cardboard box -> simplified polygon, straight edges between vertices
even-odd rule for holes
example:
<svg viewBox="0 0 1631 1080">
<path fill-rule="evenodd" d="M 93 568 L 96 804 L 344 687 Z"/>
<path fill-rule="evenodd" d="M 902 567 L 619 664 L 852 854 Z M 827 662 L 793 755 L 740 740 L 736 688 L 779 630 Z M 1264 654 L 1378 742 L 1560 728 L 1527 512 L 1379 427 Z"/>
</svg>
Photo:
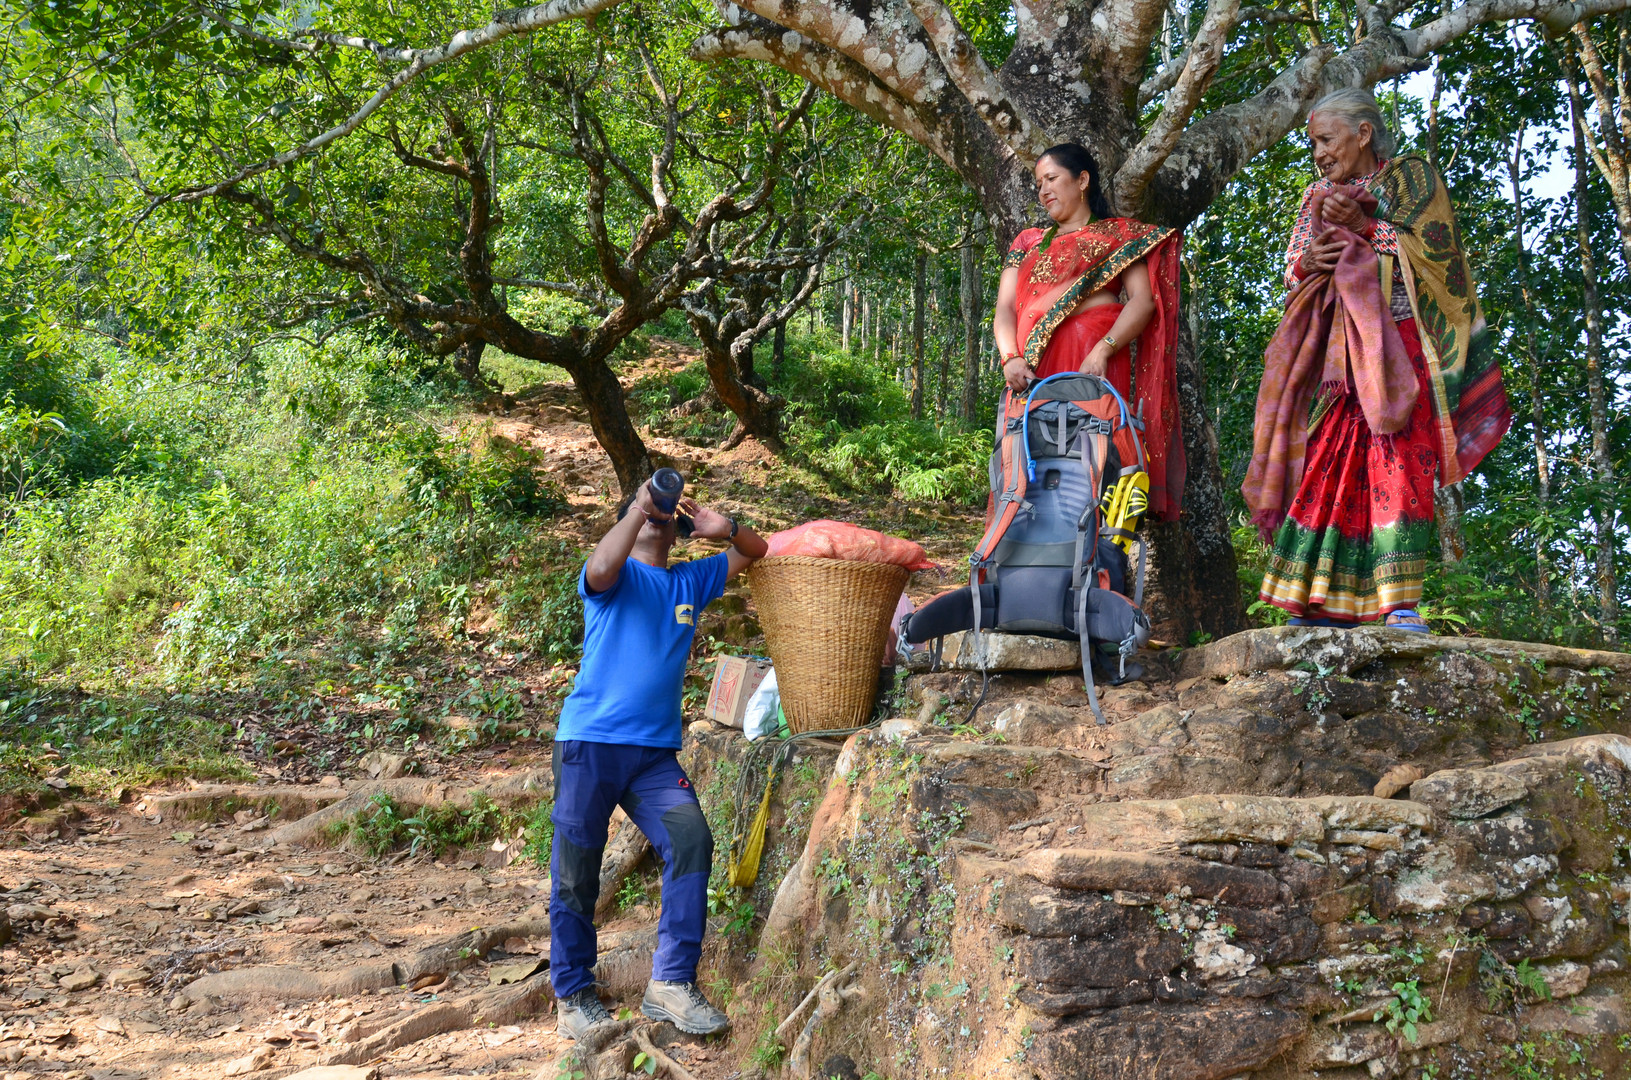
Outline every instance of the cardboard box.
<svg viewBox="0 0 1631 1080">
<path fill-rule="evenodd" d="M 739 729 L 743 727 L 743 717 L 748 701 L 773 667 L 769 662 L 756 661 L 741 657 L 722 655 L 717 658 L 716 671 L 705 712 L 707 718 Z"/>
</svg>

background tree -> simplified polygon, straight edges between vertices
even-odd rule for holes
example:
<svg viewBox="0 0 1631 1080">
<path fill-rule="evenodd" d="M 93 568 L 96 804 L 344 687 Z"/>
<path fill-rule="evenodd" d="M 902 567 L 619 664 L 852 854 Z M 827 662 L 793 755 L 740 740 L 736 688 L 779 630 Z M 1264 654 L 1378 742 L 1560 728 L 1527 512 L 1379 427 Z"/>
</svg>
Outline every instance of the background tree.
<svg viewBox="0 0 1631 1080">
<path fill-rule="evenodd" d="M 450 357 L 458 374 L 478 384 L 486 348 L 556 366 L 570 373 L 625 491 L 650 472 L 651 464 L 610 364 L 619 346 L 643 325 L 688 301 L 700 311 L 738 283 L 818 268 L 835 243 L 836 227 L 807 184 L 797 190 L 806 225 L 796 242 L 785 226 L 793 199 L 782 170 L 806 168 L 821 136 L 810 116 L 814 92 L 797 93 L 791 106 L 752 71 L 666 73 L 683 39 L 664 39 L 632 8 L 613 39 L 581 27 L 561 33 L 546 53 L 518 34 L 601 5 L 560 5 L 502 19 L 432 56 L 297 28 L 295 15 L 267 9 L 205 9 L 202 24 L 138 7 L 122 13 L 67 8 L 20 33 L 66 45 L 65 58 L 92 40 L 120 42 L 106 79 L 56 87 L 97 112 L 143 207 L 136 220 L 179 213 L 243 255 L 291 268 L 302 298 L 290 316 L 324 330 L 365 320 L 381 320 L 429 357 Z M 715 369 L 720 399 L 738 410 L 744 426 L 775 442 L 775 418 L 762 391 L 726 364 Z M 456 35 L 458 8 L 416 8 L 412 29 Z M 263 167 L 233 168 L 281 143 L 299 145 Z M 378 94 L 367 96 L 381 64 L 406 63 Z M 329 8 L 328 18 L 372 17 L 372 9 Z M 120 106 L 128 98 L 162 105 L 136 116 Z M 777 304 L 754 338 L 792 312 Z M 55 76 L 38 70 L 33 83 L 43 92 Z M 216 78 L 234 92 L 216 94 Z"/>
<path fill-rule="evenodd" d="M 700 37 L 693 53 L 700 58 L 746 57 L 764 60 L 812 81 L 871 117 L 906 133 L 937 155 L 978 192 L 1003 246 L 1035 217 L 1029 171 L 1043 147 L 1069 138 L 1090 147 L 1107 173 L 1107 192 L 1118 212 L 1177 227 L 1193 221 L 1243 166 L 1301 123 L 1314 99 L 1339 87 L 1365 85 L 1426 66 L 1425 60 L 1483 23 L 1516 18 L 1548 20 L 1557 32 L 1584 16 L 1624 9 L 1625 0 L 1591 0 L 1585 4 L 1524 0 L 1474 0 L 1398 25 L 1414 8 L 1406 3 L 1337 5 L 1321 17 L 1312 9 L 1244 8 L 1235 0 L 1181 8 L 1147 0 L 1028 2 L 1015 7 L 1011 34 L 979 43 L 952 6 L 940 0 L 824 0 L 796 5 L 753 0 L 720 6 L 729 26 Z M 1206 631 L 1222 634 L 1239 626 L 1234 560 L 1225 513 L 1226 502 L 1197 368 L 1184 351 L 1180 372 L 1185 444 L 1191 471 L 1184 495 L 1186 528 L 1150 530 L 1174 616 L 1193 611 Z M 990 10 L 971 4 L 962 13 L 987 16 Z"/>
</svg>

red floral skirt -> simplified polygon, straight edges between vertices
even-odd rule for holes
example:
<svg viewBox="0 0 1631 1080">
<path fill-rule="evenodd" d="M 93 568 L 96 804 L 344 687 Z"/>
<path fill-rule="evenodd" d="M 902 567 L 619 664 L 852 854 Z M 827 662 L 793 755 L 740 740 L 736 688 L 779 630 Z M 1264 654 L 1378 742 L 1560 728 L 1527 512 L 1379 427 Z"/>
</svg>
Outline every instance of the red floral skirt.
<svg viewBox="0 0 1631 1080">
<path fill-rule="evenodd" d="M 1067 318 L 1055 329 L 1036 368 L 1038 379 L 1062 373 L 1078 371 L 1083 360 L 1095 345 L 1106 336 L 1123 310 L 1123 304 L 1113 303 L 1090 307 Z M 1126 400 L 1131 397 L 1131 369 L 1129 348 L 1124 346 L 1111 356 L 1107 368 L 1107 378 Z"/>
<path fill-rule="evenodd" d="M 1394 610 L 1414 608 L 1419 602 L 1431 540 L 1438 461 L 1432 390 L 1414 320 L 1397 323 L 1416 375 L 1419 397 L 1405 430 L 1390 436 L 1374 436 L 1366 421 L 1351 381 L 1345 393 L 1317 403 L 1301 483 L 1276 537 L 1259 598 L 1299 617 L 1372 621 Z"/>
</svg>

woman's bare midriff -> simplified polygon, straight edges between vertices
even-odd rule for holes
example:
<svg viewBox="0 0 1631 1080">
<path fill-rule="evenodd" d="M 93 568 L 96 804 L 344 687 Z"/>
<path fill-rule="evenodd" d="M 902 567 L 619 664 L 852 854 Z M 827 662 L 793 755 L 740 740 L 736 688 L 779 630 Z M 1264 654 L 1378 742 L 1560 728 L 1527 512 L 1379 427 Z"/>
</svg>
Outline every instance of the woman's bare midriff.
<svg viewBox="0 0 1631 1080">
<path fill-rule="evenodd" d="M 1070 314 L 1074 315 L 1091 308 L 1112 304 L 1120 304 L 1119 296 L 1111 294 L 1108 290 L 1101 289 L 1084 298 L 1071 310 Z"/>
</svg>

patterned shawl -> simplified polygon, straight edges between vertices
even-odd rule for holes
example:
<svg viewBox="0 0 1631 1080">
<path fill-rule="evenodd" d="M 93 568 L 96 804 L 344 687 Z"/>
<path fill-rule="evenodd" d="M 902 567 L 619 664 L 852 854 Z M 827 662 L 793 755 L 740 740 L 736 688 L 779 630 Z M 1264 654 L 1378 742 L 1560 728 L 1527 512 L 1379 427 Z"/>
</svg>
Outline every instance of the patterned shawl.
<svg viewBox="0 0 1631 1080">
<path fill-rule="evenodd" d="M 1181 234 L 1127 218 L 1110 218 L 1096 221 L 1073 233 L 1057 237 L 1052 230 L 1026 230 L 1016 238 L 1004 265 L 1019 269 L 1016 309 L 1018 338 L 1027 364 L 1037 365 L 1054 333 L 1080 300 L 1105 287 L 1134 262 L 1145 260 L 1157 309 L 1138 340 L 1134 369 L 1135 408 L 1148 427 L 1144 436 L 1150 481 L 1150 515 L 1159 520 L 1178 519 L 1186 469 L 1178 410 L 1176 354 L 1178 331 L 1178 271 Z"/>
<path fill-rule="evenodd" d="M 1302 480 L 1312 403 L 1318 390 L 1321 401 L 1334 400 L 1351 382 L 1371 431 L 1384 436 L 1405 429 L 1417 400 L 1418 388 L 1410 360 L 1381 288 L 1383 280 L 1391 284 L 1391 270 L 1381 278 L 1377 253 L 1364 237 L 1340 227 L 1336 237 L 1345 244 L 1335 269 L 1307 276 L 1293 291 L 1281 321 L 1265 353 L 1265 368 L 1255 409 L 1253 455 L 1241 492 L 1265 541 L 1279 528 Z M 1369 214 L 1378 203 L 1371 193 L 1358 187 L 1332 188 L 1357 199 Z M 1321 214 L 1327 190 L 1315 195 L 1312 218 L 1316 237 L 1325 227 Z"/>
<path fill-rule="evenodd" d="M 1378 199 L 1377 217 L 1395 225 L 1401 261 L 1434 391 L 1434 413 L 1439 435 L 1440 483 L 1447 485 L 1462 480 L 1503 437 L 1512 420 L 1492 339 L 1488 333 L 1445 183 L 1421 155 L 1411 154 L 1395 158 L 1369 186 Z M 1382 280 L 1391 278 L 1392 258 L 1383 255 Z"/>
</svg>

